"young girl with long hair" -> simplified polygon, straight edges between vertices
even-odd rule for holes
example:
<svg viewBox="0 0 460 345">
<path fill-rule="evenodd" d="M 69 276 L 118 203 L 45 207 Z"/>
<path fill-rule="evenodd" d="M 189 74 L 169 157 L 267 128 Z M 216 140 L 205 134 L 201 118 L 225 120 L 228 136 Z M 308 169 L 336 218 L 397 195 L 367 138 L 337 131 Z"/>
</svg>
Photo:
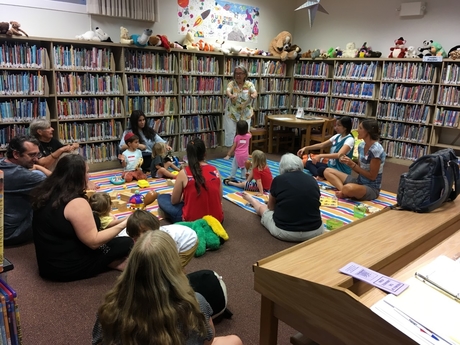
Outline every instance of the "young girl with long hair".
<svg viewBox="0 0 460 345">
<path fill-rule="evenodd" d="M 174 345 L 196 344 L 211 345 L 242 345 L 240 338 L 234 335 L 222 337 L 215 337 L 215 331 L 211 317 L 212 309 L 202 295 L 194 292 L 182 270 L 176 246 L 172 238 L 167 234 L 161 231 L 148 231 L 135 243 L 125 271 L 120 275 L 115 285 L 107 294 L 103 303 L 98 309 L 98 319 L 94 327 L 92 344 L 130 345 L 149 344 Z"/>
<path fill-rule="evenodd" d="M 221 202 L 222 198 L 222 185 L 218 170 L 213 166 L 205 162 L 206 150 L 204 142 L 198 138 L 194 138 L 189 141 L 186 150 L 188 161 L 188 165 L 180 171 L 176 178 L 172 195 L 166 194 L 160 194 L 158 197 L 159 212 L 174 223 L 181 221 L 193 221 L 201 218 L 206 215 L 211 215 L 221 222 L 223 221 L 223 211 Z"/>
<path fill-rule="evenodd" d="M 249 133 L 249 128 L 247 122 L 243 120 L 239 120 L 236 125 L 237 134 L 234 139 L 234 142 L 224 159 L 228 160 L 234 154 L 230 176 L 229 179 L 235 179 L 238 168 L 242 169 L 241 170 L 241 179 L 246 179 L 246 172 L 245 163 L 249 156 L 249 145 L 251 137 L 251 133 Z"/>
</svg>

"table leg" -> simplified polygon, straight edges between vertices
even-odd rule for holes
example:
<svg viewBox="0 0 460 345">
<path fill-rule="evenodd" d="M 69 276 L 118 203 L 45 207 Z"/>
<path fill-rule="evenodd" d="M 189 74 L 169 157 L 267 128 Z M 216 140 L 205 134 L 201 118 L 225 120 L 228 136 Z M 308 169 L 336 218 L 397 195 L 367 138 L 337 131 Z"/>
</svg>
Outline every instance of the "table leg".
<svg viewBox="0 0 460 345">
<path fill-rule="evenodd" d="M 268 129 L 269 127 L 268 136 L 268 153 L 273 153 L 273 121 L 270 121 L 269 119 L 269 124 Z"/>
<path fill-rule="evenodd" d="M 307 146 L 311 145 L 310 144 L 311 132 L 312 124 L 311 126 L 310 124 L 306 126 L 306 141 L 304 145 Z"/>
<path fill-rule="evenodd" d="M 262 295 L 261 300 L 261 305 L 260 328 L 260 334 L 259 345 L 277 345 L 278 329 L 278 319 L 274 315 L 274 302 Z"/>
</svg>

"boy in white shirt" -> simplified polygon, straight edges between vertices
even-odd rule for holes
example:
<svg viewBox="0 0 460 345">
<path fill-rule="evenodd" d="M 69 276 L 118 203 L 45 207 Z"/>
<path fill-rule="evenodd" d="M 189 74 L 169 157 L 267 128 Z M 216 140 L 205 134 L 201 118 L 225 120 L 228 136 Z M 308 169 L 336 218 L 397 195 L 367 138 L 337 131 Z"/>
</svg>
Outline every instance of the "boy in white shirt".
<svg viewBox="0 0 460 345">
<path fill-rule="evenodd" d="M 118 157 L 124 169 L 122 177 L 126 182 L 130 182 L 134 180 L 140 180 L 148 178 L 143 172 L 141 168 L 142 163 L 143 159 L 142 156 L 142 152 L 138 149 L 139 145 L 139 139 L 133 132 L 129 132 L 125 135 L 124 140 L 128 148 L 121 154 Z"/>
</svg>

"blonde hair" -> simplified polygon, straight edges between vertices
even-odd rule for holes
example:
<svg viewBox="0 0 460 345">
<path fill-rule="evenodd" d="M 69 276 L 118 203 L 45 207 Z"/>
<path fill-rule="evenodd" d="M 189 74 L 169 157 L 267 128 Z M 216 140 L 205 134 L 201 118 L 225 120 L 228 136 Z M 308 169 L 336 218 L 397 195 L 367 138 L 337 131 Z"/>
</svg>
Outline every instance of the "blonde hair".
<svg viewBox="0 0 460 345">
<path fill-rule="evenodd" d="M 110 344 L 119 343 L 124 345 L 153 344 L 171 345 L 184 344 L 189 335 L 197 332 L 199 336 L 206 337 L 207 333 L 207 322 L 204 315 L 200 310 L 198 302 L 186 276 L 183 271 L 175 243 L 171 236 L 162 231 L 147 231 L 135 243 L 128 260 L 127 266 L 118 278 L 116 284 L 107 294 L 104 303 L 97 309 L 103 333 L 103 344 Z"/>
<path fill-rule="evenodd" d="M 128 219 L 126 229 L 127 234 L 132 238 L 137 238 L 141 236 L 145 231 L 150 230 L 158 230 L 160 226 L 160 222 L 156 216 L 149 212 L 144 210 L 136 210 Z"/>
<path fill-rule="evenodd" d="M 165 152 L 166 151 L 166 147 L 164 143 L 159 142 L 154 144 L 152 152 L 152 157 L 154 158 L 158 156 L 162 156 Z"/>
<path fill-rule="evenodd" d="M 98 193 L 94 193 L 89 199 L 90 206 L 92 210 L 98 214 L 100 216 L 108 216 L 111 211 L 112 203 L 110 195 L 107 193 L 100 192 Z"/>
<path fill-rule="evenodd" d="M 263 170 L 267 165 L 265 153 L 260 150 L 254 150 L 252 153 L 252 164 L 253 168 L 258 168 L 259 170 Z"/>
</svg>

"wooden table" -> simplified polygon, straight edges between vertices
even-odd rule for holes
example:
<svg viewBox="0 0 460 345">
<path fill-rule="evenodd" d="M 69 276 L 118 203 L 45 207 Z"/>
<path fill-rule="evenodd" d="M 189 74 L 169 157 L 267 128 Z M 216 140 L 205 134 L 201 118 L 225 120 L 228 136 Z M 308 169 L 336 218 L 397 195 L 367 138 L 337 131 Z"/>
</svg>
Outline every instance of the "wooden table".
<svg viewBox="0 0 460 345">
<path fill-rule="evenodd" d="M 374 313 L 370 307 L 386 295 L 383 291 L 338 272 L 340 268 L 352 261 L 379 272 L 403 281 L 414 275 L 415 271 L 432 259 L 442 254 L 452 257 L 458 256 L 460 249 L 460 201 L 445 204 L 440 208 L 430 213 L 422 214 L 404 211 L 387 210 L 290 248 L 258 262 L 253 267 L 255 288 L 262 296 L 261 308 L 260 345 L 274 345 L 277 341 L 278 320 L 281 320 L 300 332 L 306 337 L 320 344 L 353 345 L 415 344 L 414 341 Z"/>
<path fill-rule="evenodd" d="M 277 115 L 267 115 L 266 120 L 268 124 L 269 129 L 268 136 L 268 153 L 273 153 L 273 126 L 280 126 L 292 128 L 306 129 L 306 145 L 308 145 L 310 141 L 311 134 L 311 130 L 313 126 L 317 126 L 322 124 L 326 121 L 323 119 L 297 119 L 294 114 L 281 114 Z"/>
</svg>

